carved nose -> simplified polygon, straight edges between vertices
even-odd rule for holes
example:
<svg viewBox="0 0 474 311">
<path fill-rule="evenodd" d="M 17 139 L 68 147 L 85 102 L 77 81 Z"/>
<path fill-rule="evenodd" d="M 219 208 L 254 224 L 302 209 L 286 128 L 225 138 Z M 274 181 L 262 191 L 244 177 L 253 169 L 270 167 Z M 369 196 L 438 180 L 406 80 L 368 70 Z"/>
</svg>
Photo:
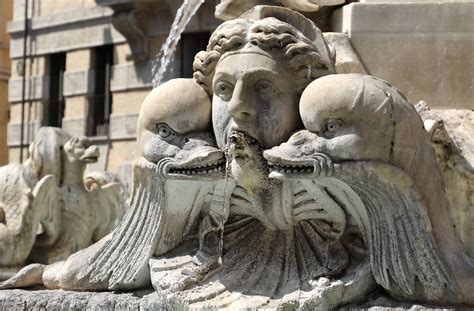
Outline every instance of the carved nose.
<svg viewBox="0 0 474 311">
<path fill-rule="evenodd" d="M 253 112 L 249 104 L 243 102 L 239 100 L 239 102 L 235 101 L 229 105 L 229 112 L 232 117 L 237 120 L 245 120 L 250 118 L 253 114 Z"/>
<path fill-rule="evenodd" d="M 248 94 L 246 94 L 243 91 L 242 85 L 237 85 L 235 89 L 231 100 L 228 104 L 228 110 L 231 116 L 236 120 L 243 120 L 241 121 L 247 120 L 255 115 L 256 111 L 255 106 L 252 102 L 248 97 Z"/>
</svg>

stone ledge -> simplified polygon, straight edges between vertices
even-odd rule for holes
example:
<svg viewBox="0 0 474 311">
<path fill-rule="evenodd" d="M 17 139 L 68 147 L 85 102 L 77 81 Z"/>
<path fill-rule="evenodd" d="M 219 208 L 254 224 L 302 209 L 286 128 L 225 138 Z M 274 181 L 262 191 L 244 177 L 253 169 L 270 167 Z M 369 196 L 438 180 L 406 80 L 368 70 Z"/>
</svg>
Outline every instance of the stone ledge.
<svg viewBox="0 0 474 311">
<path fill-rule="evenodd" d="M 109 17 L 114 13 L 111 9 L 97 6 L 99 7 L 86 8 L 79 10 L 64 12 L 58 14 L 54 14 L 45 16 L 35 17 L 31 19 L 30 30 L 37 30 L 41 29 L 50 28 L 67 24 L 82 22 L 86 20 L 90 21 L 96 19 L 105 17 Z M 13 20 L 7 23 L 7 32 L 12 33 L 16 33 L 18 32 L 23 33 L 24 29 L 24 20 Z"/>
<path fill-rule="evenodd" d="M 52 31 L 49 29 L 43 29 L 32 32 L 28 41 L 27 51 L 28 56 L 35 56 L 53 53 L 68 51 L 76 49 L 83 49 L 101 45 L 115 43 L 113 44 L 121 43 L 126 41 L 124 37 L 114 29 L 110 21 L 110 17 L 104 17 L 92 21 L 88 21 L 69 24 L 64 24 L 57 27 Z M 10 48 L 10 57 L 13 59 L 20 58 L 23 54 L 23 39 L 20 33 L 15 33 L 11 35 Z"/>
<path fill-rule="evenodd" d="M 26 79 L 26 85 L 25 100 L 42 100 L 47 98 L 48 94 L 49 76 L 33 76 Z M 22 78 L 10 78 L 8 85 L 8 102 L 22 102 Z"/>
<path fill-rule="evenodd" d="M 71 96 L 84 95 L 88 95 L 92 94 L 93 90 L 94 82 L 95 75 L 94 70 L 82 70 L 80 71 L 68 71 L 64 72 L 63 85 L 64 85 L 63 94 L 66 97 Z"/>
<path fill-rule="evenodd" d="M 46 310 L 50 311 L 63 310 L 100 310 L 104 311 L 121 310 L 187 310 L 189 309 L 185 303 L 174 300 L 169 300 L 150 289 L 126 293 L 102 292 L 75 292 L 59 290 L 0 290 L 0 310 Z M 395 308 L 398 310 L 441 310 L 452 309 L 448 306 L 437 306 L 397 301 L 381 293 L 377 291 L 366 297 L 365 301 L 343 306 L 338 310 L 351 310 L 355 309 L 376 310 L 392 310 Z M 208 310 L 217 310 L 217 308 L 210 306 Z M 297 310 L 288 306 L 289 308 L 284 310 Z"/>
<path fill-rule="evenodd" d="M 355 32 L 360 33 L 418 33 L 433 34 L 438 33 L 444 35 L 447 33 L 463 33 L 471 38 L 474 31 L 474 23 L 470 22 L 474 13 L 474 2 L 463 2 L 444 3 L 440 2 L 432 3 L 405 3 L 394 2 L 390 3 L 352 3 L 334 12 L 332 27 L 333 31 L 347 33 Z"/>
<path fill-rule="evenodd" d="M 10 123 L 7 127 L 7 141 L 8 147 L 20 147 L 20 141 L 21 123 Z M 35 133 L 37 133 L 41 126 L 41 121 L 32 121 L 24 123 L 24 144 L 28 144 L 33 141 Z"/>
<path fill-rule="evenodd" d="M 144 290 L 131 293 L 95 292 L 74 292 L 59 290 L 55 291 L 47 290 L 0 290 L 0 310 L 46 310 L 50 311 L 63 310 L 158 310 L 169 309 L 176 310 L 177 306 L 170 305 L 162 299 L 152 290 Z"/>
<path fill-rule="evenodd" d="M 135 139 L 136 137 L 136 125 L 137 127 L 138 114 L 111 114 L 110 119 L 110 136 L 112 140 Z"/>
<path fill-rule="evenodd" d="M 336 10 L 332 16 L 332 30 L 347 33 L 352 46 L 368 73 L 388 81 L 402 91 L 413 104 L 423 99 L 433 108 L 450 109 L 472 109 L 474 94 L 472 73 L 474 66 L 473 57 L 474 25 L 471 21 L 474 14 L 474 2 L 426 3 L 353 3 Z"/>
<path fill-rule="evenodd" d="M 110 114 L 110 123 L 109 128 L 110 132 L 110 141 L 136 140 L 136 126 L 138 118 L 138 114 Z M 64 118 L 62 127 L 72 135 L 79 136 L 84 135 L 86 120 L 85 118 Z M 21 123 L 8 123 L 8 147 L 15 147 L 20 145 L 20 133 Z M 31 121 L 28 129 L 28 123 L 25 124 L 25 138 L 24 142 L 28 143 L 32 141 L 36 132 L 38 131 L 41 126 L 41 121 Z M 97 141 L 104 141 L 109 140 L 106 136 L 102 136 L 95 139 Z"/>
<path fill-rule="evenodd" d="M 113 92 L 143 89 L 150 89 L 152 86 L 152 70 L 155 59 L 148 61 L 135 64 L 132 63 L 116 65 L 112 67 L 111 91 Z M 171 60 L 167 71 L 166 71 L 162 80 L 162 82 L 179 77 L 180 68 L 181 64 L 178 58 L 176 57 Z"/>
</svg>

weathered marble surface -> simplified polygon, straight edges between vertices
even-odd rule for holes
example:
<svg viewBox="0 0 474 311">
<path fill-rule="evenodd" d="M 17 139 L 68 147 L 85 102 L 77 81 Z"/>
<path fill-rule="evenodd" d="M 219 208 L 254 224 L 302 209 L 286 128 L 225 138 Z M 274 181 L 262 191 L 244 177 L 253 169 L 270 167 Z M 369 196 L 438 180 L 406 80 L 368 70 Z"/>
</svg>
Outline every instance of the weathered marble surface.
<svg viewBox="0 0 474 311">
<path fill-rule="evenodd" d="M 62 291 L 40 290 L 8 290 L 0 291 L 0 311 L 20 310 L 24 311 L 45 309 L 49 311 L 76 310 L 101 310 L 105 311 L 122 310 L 188 310 L 189 306 L 184 302 L 170 300 L 160 296 L 151 289 L 127 293 L 105 292 L 82 292 Z M 397 309 L 398 310 L 444 310 L 453 308 L 448 306 L 440 306 L 424 304 L 401 302 L 386 296 L 383 293 L 377 292 L 368 296 L 357 303 L 346 305 L 335 310 L 345 310 L 364 309 L 376 311 Z M 297 310 L 297 306 L 293 306 L 289 305 L 285 310 Z"/>
<path fill-rule="evenodd" d="M 417 109 L 424 121 L 424 124 L 436 153 L 438 163 L 441 169 L 445 183 L 448 197 L 452 207 L 454 223 L 469 254 L 474 258 L 474 133 L 474 111 L 462 109 L 450 109 L 444 110 L 434 109 L 430 110 L 425 102 L 422 101 L 416 105 Z"/>
<path fill-rule="evenodd" d="M 317 11 L 326 6 L 332 6 L 342 4 L 346 1 L 344 0 L 247 0 L 243 1 L 239 0 L 221 0 L 219 4 L 216 6 L 215 15 L 218 18 L 224 20 L 230 20 L 238 17 L 248 10 L 258 5 L 269 5 L 282 6 L 296 11 L 305 12 L 312 12 Z"/>
<path fill-rule="evenodd" d="M 472 72 L 474 65 L 474 42 L 472 17 L 474 13 L 474 1 L 411 1 L 373 0 L 364 2 L 354 2 L 337 9 L 331 17 L 332 31 L 346 33 L 351 40 L 351 44 L 363 62 L 368 73 L 393 83 L 398 88 L 414 103 L 424 99 L 431 107 L 439 109 L 474 109 L 474 96 Z"/>
<path fill-rule="evenodd" d="M 5 279 L 9 272 L 16 271 L 27 262 L 50 263 L 64 259 L 73 253 L 99 240 L 113 230 L 120 220 L 125 192 L 120 182 L 111 178 L 108 174 L 101 172 L 92 172 L 84 176 L 86 164 L 96 162 L 100 154 L 97 146 L 91 145 L 89 139 L 82 137 L 72 137 L 62 129 L 45 127 L 39 130 L 29 149 L 29 157 L 24 164 L 11 164 L 0 168 L 0 254 L 1 278 Z"/>
<path fill-rule="evenodd" d="M 133 184 L 124 219 L 113 232 L 94 244 L 53 265 L 29 265 L 0 285 L 4 289 L 44 285 L 48 289 L 77 290 L 136 290 L 153 286 L 156 297 L 197 309 L 213 307 L 233 309 L 248 308 L 329 310 L 360 301 L 378 289 L 401 300 L 443 304 L 474 304 L 474 261 L 468 257 L 451 221 L 449 200 L 433 146 L 435 134 L 426 131 L 419 114 L 402 93 L 387 82 L 371 76 L 358 74 L 337 74 L 337 44 L 341 48 L 339 72 L 364 70 L 347 37 L 334 35 L 336 49 L 331 49 L 316 25 L 302 15 L 281 7 L 257 6 L 235 20 L 222 23 L 212 35 L 206 50 L 196 54 L 193 79 L 177 79 L 166 82 L 150 92 L 142 106 L 137 125 L 137 157 L 133 163 Z"/>
</svg>

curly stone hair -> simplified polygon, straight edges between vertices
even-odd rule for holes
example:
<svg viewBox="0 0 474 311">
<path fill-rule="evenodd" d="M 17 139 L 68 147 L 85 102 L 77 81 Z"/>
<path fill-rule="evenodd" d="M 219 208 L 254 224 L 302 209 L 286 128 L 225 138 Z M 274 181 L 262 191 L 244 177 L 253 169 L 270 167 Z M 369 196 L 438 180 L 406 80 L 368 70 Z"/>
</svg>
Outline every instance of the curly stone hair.
<svg viewBox="0 0 474 311">
<path fill-rule="evenodd" d="M 241 18 L 223 23 L 215 30 L 211 37 L 206 51 L 202 51 L 197 54 L 193 63 L 194 79 L 205 88 L 208 93 L 212 95 L 212 80 L 217 63 L 226 52 L 233 52 L 244 51 L 248 48 L 258 48 L 276 58 L 282 61 L 283 65 L 294 75 L 295 87 L 301 92 L 312 81 L 322 76 L 335 73 L 333 61 L 330 57 L 325 57 L 319 47 L 293 25 L 273 17 L 267 17 L 259 20 Z"/>
</svg>

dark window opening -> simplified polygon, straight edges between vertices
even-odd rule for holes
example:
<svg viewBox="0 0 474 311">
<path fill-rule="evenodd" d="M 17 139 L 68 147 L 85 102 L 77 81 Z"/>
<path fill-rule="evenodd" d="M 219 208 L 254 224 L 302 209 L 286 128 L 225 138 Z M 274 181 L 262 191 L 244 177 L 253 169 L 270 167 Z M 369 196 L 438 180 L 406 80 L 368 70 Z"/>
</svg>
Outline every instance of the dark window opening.
<svg viewBox="0 0 474 311">
<path fill-rule="evenodd" d="M 63 80 L 66 62 L 66 53 L 57 53 L 49 55 L 49 99 L 44 108 L 43 125 L 47 126 L 62 127 L 62 120 L 64 116 L 64 108 L 63 85 Z"/>
<path fill-rule="evenodd" d="M 181 40 L 181 77 L 185 78 L 189 78 L 193 76 L 193 69 L 192 67 L 195 55 L 200 51 L 205 50 L 207 46 L 210 36 L 210 32 L 201 32 L 197 33 L 191 33 L 183 34 Z"/>
<path fill-rule="evenodd" d="M 86 135 L 89 136 L 100 136 L 108 134 L 108 128 L 112 104 L 112 98 L 110 89 L 111 69 L 113 65 L 113 45 L 106 45 L 95 48 L 93 57 L 95 78 L 94 85 L 94 92 L 92 97 L 89 102 L 88 116 L 87 120 Z"/>
</svg>

